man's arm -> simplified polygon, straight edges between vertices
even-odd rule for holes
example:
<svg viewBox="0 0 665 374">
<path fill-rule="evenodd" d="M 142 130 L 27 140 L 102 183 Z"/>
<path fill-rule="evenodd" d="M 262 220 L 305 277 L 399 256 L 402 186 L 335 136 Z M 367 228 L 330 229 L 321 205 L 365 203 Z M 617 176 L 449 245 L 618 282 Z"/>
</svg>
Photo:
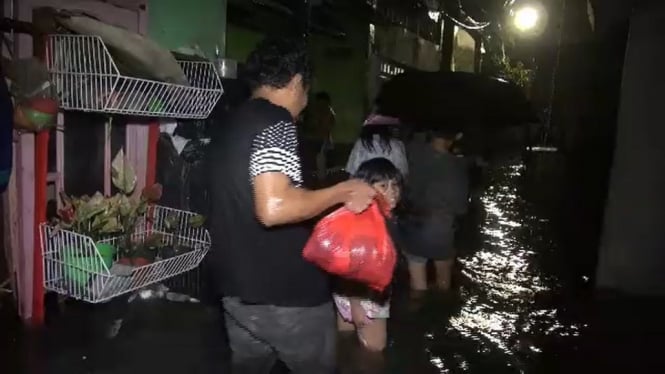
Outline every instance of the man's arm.
<svg viewBox="0 0 665 374">
<path fill-rule="evenodd" d="M 255 215 L 267 227 L 303 221 L 319 214 L 331 207 L 338 204 L 344 203 L 351 209 L 355 211 L 362 211 L 368 206 L 375 193 L 371 187 L 364 183 L 355 180 L 343 182 L 335 186 L 320 190 L 312 191 L 299 187 L 295 184 L 301 182 L 301 176 L 298 171 L 300 167 L 300 161 L 297 150 L 298 143 L 295 126 L 289 122 L 281 122 L 267 128 L 257 135 L 253 141 L 249 169 L 253 187 Z"/>
<path fill-rule="evenodd" d="M 284 174 L 277 172 L 270 172 L 255 176 L 254 181 L 255 213 L 262 224 L 268 227 L 304 221 L 318 215 L 327 209 L 335 205 L 347 202 L 353 195 L 353 185 L 344 182 L 329 188 L 313 191 L 293 186 L 291 180 Z"/>
</svg>

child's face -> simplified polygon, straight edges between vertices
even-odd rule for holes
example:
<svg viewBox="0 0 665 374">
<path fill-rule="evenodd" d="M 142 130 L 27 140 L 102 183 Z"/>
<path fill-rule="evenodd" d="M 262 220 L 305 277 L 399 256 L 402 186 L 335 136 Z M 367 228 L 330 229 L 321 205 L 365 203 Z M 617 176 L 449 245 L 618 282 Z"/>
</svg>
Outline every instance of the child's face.
<svg viewBox="0 0 665 374">
<path fill-rule="evenodd" d="M 380 193 L 381 193 L 389 205 L 391 210 L 395 208 L 400 198 L 401 192 L 400 186 L 397 181 L 391 180 L 386 181 L 375 182 L 372 186 Z"/>
</svg>

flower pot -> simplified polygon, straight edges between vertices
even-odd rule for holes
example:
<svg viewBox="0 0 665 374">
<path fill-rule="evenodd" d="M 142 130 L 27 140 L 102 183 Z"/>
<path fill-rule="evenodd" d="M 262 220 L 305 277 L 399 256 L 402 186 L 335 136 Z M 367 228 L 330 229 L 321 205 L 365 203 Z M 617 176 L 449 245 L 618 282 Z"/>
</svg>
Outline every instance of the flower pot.
<svg viewBox="0 0 665 374">
<path fill-rule="evenodd" d="M 57 115 L 59 107 L 58 103 L 55 99 L 40 97 L 34 97 L 27 101 L 26 106 L 31 109 L 35 110 L 42 113 L 50 115 L 55 117 Z"/>
<path fill-rule="evenodd" d="M 32 109 L 25 109 L 24 114 L 29 122 L 33 125 L 36 130 L 44 129 L 55 123 L 55 116 L 51 114 Z"/>
<path fill-rule="evenodd" d="M 55 125 L 58 108 L 57 102 L 51 99 L 45 98 L 34 98 L 17 106 L 14 112 L 14 127 L 21 130 L 25 130 L 35 132 L 44 130 L 52 127 Z"/>
<path fill-rule="evenodd" d="M 117 249 L 112 245 L 107 243 L 97 243 L 96 247 L 101 259 L 97 256 L 87 256 L 79 254 L 74 248 L 65 248 L 62 253 L 62 260 L 65 265 L 64 274 L 66 279 L 75 283 L 77 287 L 85 287 L 90 277 L 93 273 L 98 273 L 104 271 L 104 265 L 109 269 L 112 265 L 114 257 Z"/>
<path fill-rule="evenodd" d="M 132 262 L 133 266 L 138 267 L 144 266 L 149 264 L 153 262 L 151 260 L 144 257 L 134 257 L 132 260 Z"/>
</svg>

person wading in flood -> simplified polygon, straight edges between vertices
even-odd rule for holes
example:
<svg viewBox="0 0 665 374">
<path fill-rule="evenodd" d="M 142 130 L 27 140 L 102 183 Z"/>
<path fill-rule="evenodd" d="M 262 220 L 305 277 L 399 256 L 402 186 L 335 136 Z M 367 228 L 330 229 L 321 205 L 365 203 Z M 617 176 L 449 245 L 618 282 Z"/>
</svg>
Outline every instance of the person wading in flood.
<svg viewBox="0 0 665 374">
<path fill-rule="evenodd" d="M 211 197 L 210 231 L 212 235 L 212 264 L 221 293 L 232 358 L 232 373 L 269 373 L 277 360 L 283 361 L 295 374 L 332 373 L 335 369 L 336 322 L 328 275 L 303 259 L 301 253 L 310 233 L 309 226 L 301 223 L 338 204 L 344 204 L 353 211 L 360 212 L 367 208 L 377 192 L 366 183 L 356 180 L 346 181 L 329 188 L 314 191 L 302 188 L 301 162 L 297 151 L 298 143 L 294 121 L 306 106 L 310 75 L 309 61 L 304 43 L 286 39 L 265 39 L 248 57 L 244 73 L 253 93 L 252 98 L 237 110 L 211 147 L 210 157 Z"/>
<path fill-rule="evenodd" d="M 377 352 L 383 351 L 387 343 L 387 320 L 390 314 L 389 291 L 378 293 L 359 283 L 344 279 L 340 279 L 334 298 L 338 313 L 338 330 L 343 333 L 355 331 L 362 346 L 370 351 Z M 371 184 L 385 200 L 391 212 L 395 210 L 400 200 L 403 187 L 403 176 L 390 160 L 383 158 L 374 158 L 362 163 L 358 168 L 353 176 Z M 389 228 L 393 225 L 394 217 L 386 217 L 386 224 Z"/>
<path fill-rule="evenodd" d="M 436 275 L 436 285 L 440 290 L 447 291 L 450 287 L 455 254 L 454 245 L 455 223 L 457 218 L 466 212 L 468 201 L 468 179 L 465 161 L 451 152 L 455 141 L 462 135 L 444 131 L 433 131 L 429 136 L 429 145 L 410 155 L 409 195 L 413 213 L 406 224 L 404 236 L 406 242 L 405 255 L 408 261 L 411 289 L 417 293 L 427 290 L 427 260 L 434 260 Z"/>
<path fill-rule="evenodd" d="M 355 174 L 361 164 L 368 160 L 375 158 L 385 158 L 392 162 L 395 167 L 401 172 L 403 177 L 408 176 L 408 165 L 405 146 L 400 137 L 400 123 L 399 119 L 378 114 L 370 114 L 364 123 L 361 132 L 360 137 L 355 143 L 348 160 L 345 169 L 351 175 Z"/>
</svg>

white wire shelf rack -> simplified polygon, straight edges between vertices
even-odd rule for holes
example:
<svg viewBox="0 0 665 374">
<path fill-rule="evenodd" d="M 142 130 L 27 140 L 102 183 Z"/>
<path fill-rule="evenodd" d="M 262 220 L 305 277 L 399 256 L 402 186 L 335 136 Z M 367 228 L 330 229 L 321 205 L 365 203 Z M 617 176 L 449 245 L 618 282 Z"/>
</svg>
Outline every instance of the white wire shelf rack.
<svg viewBox="0 0 665 374">
<path fill-rule="evenodd" d="M 89 35 L 49 34 L 46 58 L 47 67 L 58 94 L 61 108 L 67 110 L 141 116 L 189 119 L 203 119 L 207 118 L 223 93 L 221 81 L 213 63 L 197 61 L 178 61 L 190 84 L 189 86 L 127 76 L 121 74 L 109 50 L 99 36 Z"/>
<path fill-rule="evenodd" d="M 164 248 L 187 248 L 167 258 L 163 258 L 158 255 L 153 262 L 140 266 L 126 267 L 121 275 L 115 271 L 120 255 L 115 253 L 111 261 L 107 261 L 98 249 L 100 244 L 109 244 L 118 249 L 122 244 L 124 237 L 112 237 L 95 243 L 92 238 L 71 231 L 59 229 L 48 224 L 42 224 L 40 232 L 44 266 L 44 286 L 46 290 L 91 303 L 102 303 L 111 299 L 165 280 L 187 272 L 198 267 L 210 248 L 210 235 L 206 229 L 192 225 L 193 213 L 160 206 L 152 206 L 141 220 L 132 236 L 132 242 L 140 242 L 157 234 L 161 237 L 161 243 Z"/>
</svg>

